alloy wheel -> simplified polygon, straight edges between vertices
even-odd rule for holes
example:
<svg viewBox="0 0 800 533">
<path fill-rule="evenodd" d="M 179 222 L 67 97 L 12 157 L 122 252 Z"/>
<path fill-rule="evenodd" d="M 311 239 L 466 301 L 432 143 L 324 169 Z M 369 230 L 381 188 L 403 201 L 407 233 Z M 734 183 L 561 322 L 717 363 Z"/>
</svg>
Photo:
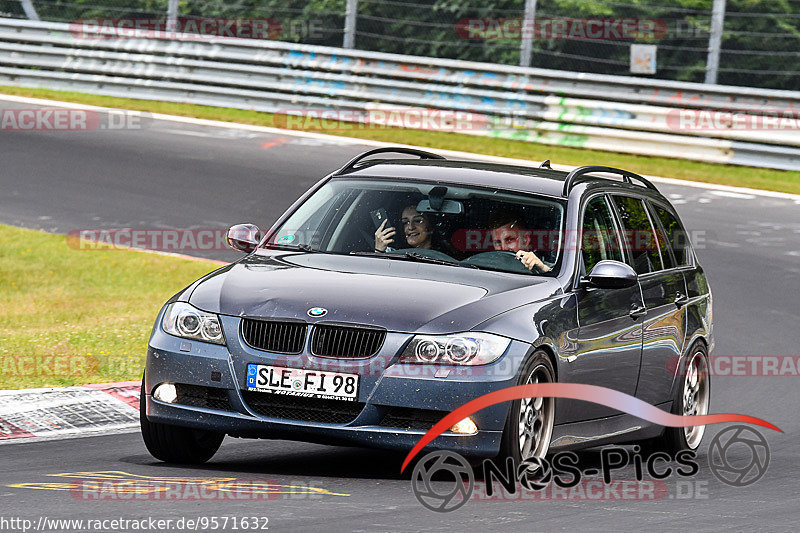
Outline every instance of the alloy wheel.
<svg viewBox="0 0 800 533">
<path fill-rule="evenodd" d="M 682 411 L 684 416 L 701 416 L 708 414 L 709 402 L 709 385 L 707 361 L 702 351 L 696 351 L 686 367 L 682 398 L 683 407 Z M 700 445 L 706 426 L 692 426 L 683 428 L 685 440 L 690 449 L 695 449 Z"/>
<path fill-rule="evenodd" d="M 547 397 L 538 397 L 534 398 L 526 398 L 521 400 L 518 428 L 519 447 L 521 459 L 524 460 L 533 457 L 543 458 L 547 453 L 552 435 L 554 412 L 554 399 Z M 548 371 L 543 365 L 538 365 L 532 369 L 524 384 L 531 384 L 546 383 L 551 381 Z"/>
</svg>

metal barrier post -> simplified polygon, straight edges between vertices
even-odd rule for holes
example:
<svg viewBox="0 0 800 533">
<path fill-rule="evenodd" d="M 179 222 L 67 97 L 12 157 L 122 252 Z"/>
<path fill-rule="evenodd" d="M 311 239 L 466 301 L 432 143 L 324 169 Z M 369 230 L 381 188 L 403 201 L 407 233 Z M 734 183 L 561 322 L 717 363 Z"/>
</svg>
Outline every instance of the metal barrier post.
<svg viewBox="0 0 800 533">
<path fill-rule="evenodd" d="M 21 4 L 24 11 L 28 19 L 32 20 L 39 21 L 40 19 L 33 5 L 32 0 L 21 0 Z"/>
<path fill-rule="evenodd" d="M 537 0 L 525 0 L 525 8 L 523 21 L 521 25 L 520 66 L 525 67 L 529 67 L 531 63 L 532 53 L 532 43 L 535 32 L 535 19 Z"/>
<path fill-rule="evenodd" d="M 706 84 L 717 84 L 717 79 L 720 53 L 726 6 L 726 0 L 714 0 L 713 5 L 712 18 L 710 31 L 708 55 L 707 61 L 705 81 Z"/>
<path fill-rule="evenodd" d="M 358 0 L 346 0 L 345 21 L 344 29 L 343 48 L 352 49 L 355 47 L 355 38 L 357 14 Z"/>
<path fill-rule="evenodd" d="M 169 0 L 168 4 L 167 15 L 167 29 L 173 32 L 177 30 L 178 24 L 177 15 L 178 17 L 178 0 Z"/>
</svg>

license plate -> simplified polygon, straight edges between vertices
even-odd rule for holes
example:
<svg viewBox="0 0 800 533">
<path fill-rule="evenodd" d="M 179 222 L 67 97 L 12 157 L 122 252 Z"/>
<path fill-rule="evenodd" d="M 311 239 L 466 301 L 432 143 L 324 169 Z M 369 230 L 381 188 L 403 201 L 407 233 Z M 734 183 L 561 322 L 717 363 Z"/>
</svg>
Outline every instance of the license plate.
<svg viewBox="0 0 800 533">
<path fill-rule="evenodd" d="M 249 391 L 260 391 L 283 395 L 355 401 L 358 395 L 359 376 L 355 374 L 350 374 L 313 370 L 297 369 L 255 364 L 248 364 L 246 386 Z"/>
</svg>

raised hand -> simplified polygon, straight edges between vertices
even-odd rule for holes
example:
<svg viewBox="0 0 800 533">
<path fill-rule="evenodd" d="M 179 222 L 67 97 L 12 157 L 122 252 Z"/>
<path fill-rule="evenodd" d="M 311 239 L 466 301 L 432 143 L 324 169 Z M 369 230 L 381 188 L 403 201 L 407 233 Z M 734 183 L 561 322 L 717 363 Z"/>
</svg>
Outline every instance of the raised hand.
<svg viewBox="0 0 800 533">
<path fill-rule="evenodd" d="M 375 233 L 375 250 L 377 251 L 384 252 L 390 244 L 394 242 L 393 238 L 396 232 L 395 227 L 386 227 L 388 220 L 384 220 Z"/>
</svg>

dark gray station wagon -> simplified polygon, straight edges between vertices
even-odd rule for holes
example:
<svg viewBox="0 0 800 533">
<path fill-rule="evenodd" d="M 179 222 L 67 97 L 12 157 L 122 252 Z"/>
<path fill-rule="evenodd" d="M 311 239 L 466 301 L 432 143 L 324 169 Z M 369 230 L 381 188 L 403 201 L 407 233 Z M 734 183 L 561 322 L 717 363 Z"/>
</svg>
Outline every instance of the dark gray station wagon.
<svg viewBox="0 0 800 533">
<path fill-rule="evenodd" d="M 266 233 L 250 223 L 231 227 L 227 242 L 247 255 L 195 282 L 169 300 L 159 314 L 150 340 L 141 403 L 142 434 L 149 451 L 158 459 L 173 462 L 202 462 L 211 458 L 225 437 L 284 439 L 381 447 L 407 451 L 443 416 L 473 398 L 514 385 L 549 382 L 595 384 L 620 391 L 676 414 L 701 415 L 709 411 L 708 355 L 713 345 L 711 292 L 676 211 L 649 181 L 628 171 L 604 167 L 581 167 L 571 172 L 453 160 L 415 149 L 372 149 L 312 186 Z M 520 460 L 557 450 L 636 441 L 670 451 L 698 448 L 704 427 L 663 428 L 595 403 L 549 398 L 531 398 L 490 406 L 459 422 L 430 445 L 476 457 L 510 456 Z"/>
</svg>

